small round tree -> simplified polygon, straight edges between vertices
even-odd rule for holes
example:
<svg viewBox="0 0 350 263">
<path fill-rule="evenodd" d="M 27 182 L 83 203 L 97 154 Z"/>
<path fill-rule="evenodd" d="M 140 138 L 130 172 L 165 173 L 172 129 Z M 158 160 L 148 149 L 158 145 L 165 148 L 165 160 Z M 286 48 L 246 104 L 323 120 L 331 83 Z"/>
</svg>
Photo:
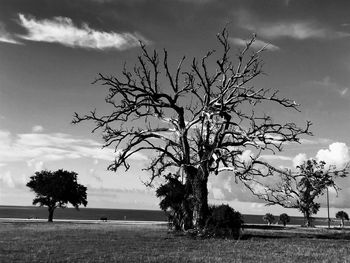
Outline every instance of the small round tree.
<svg viewBox="0 0 350 263">
<path fill-rule="evenodd" d="M 344 211 L 338 211 L 336 214 L 336 218 L 341 220 L 341 227 L 344 227 L 345 223 L 344 221 L 346 220 L 349 221 L 349 215 Z"/>
<path fill-rule="evenodd" d="M 268 213 L 264 215 L 263 218 L 264 221 L 267 222 L 268 225 L 270 225 L 275 222 L 275 216 L 270 213 Z"/>
<path fill-rule="evenodd" d="M 279 220 L 285 227 L 286 225 L 286 224 L 290 222 L 290 218 L 288 214 L 284 213 L 282 213 L 281 215 L 280 213 Z"/>
<path fill-rule="evenodd" d="M 69 172 L 61 169 L 53 172 L 51 171 L 43 170 L 30 177 L 30 181 L 25 185 L 37 194 L 33 201 L 33 205 L 39 204 L 41 206 L 47 206 L 49 211 L 48 222 L 52 222 L 54 210 L 58 207 L 65 208 L 68 203 L 72 204 L 77 210 L 81 204 L 85 206 L 87 205 L 87 193 L 86 195 L 87 188 L 82 185 L 77 183 L 77 173 L 73 172 Z"/>
</svg>

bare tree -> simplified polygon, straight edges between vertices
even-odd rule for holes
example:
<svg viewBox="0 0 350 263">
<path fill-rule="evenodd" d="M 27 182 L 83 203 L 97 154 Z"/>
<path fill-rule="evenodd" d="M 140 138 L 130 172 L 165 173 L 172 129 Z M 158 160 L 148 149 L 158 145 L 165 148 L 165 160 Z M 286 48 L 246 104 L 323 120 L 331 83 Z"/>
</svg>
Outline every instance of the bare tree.
<svg viewBox="0 0 350 263">
<path fill-rule="evenodd" d="M 280 151 L 285 142 L 298 142 L 301 134 L 310 134 L 308 121 L 305 128 L 298 128 L 295 123 L 277 123 L 268 115 L 257 109 L 259 103 L 274 103 L 285 109 L 298 110 L 298 105 L 292 100 L 278 96 L 278 92 L 261 88 L 257 89 L 251 84 L 252 80 L 262 73 L 262 62 L 260 56 L 263 49 L 254 52 L 250 50 L 255 38 L 248 42 L 245 48 L 239 52 L 237 63 L 233 63 L 230 58 L 230 45 L 227 30 L 225 29 L 216 36 L 223 51 L 219 54 L 214 50 L 210 51 L 201 59 L 194 58 L 186 70 L 184 64 L 186 57 L 182 58 L 173 70 L 168 60 L 168 53 L 165 49 L 162 57 L 157 51 L 149 52 L 145 45 L 141 44 L 142 54 L 138 58 L 138 63 L 131 71 L 125 67 L 120 77 L 99 75 L 96 82 L 109 87 L 106 102 L 113 110 L 105 115 L 100 115 L 93 111 L 84 116 L 76 114 L 73 123 L 84 121 L 94 121 L 96 126 L 93 131 L 102 130 L 105 147 L 114 146 L 118 155 L 108 169 L 114 171 L 123 166 L 127 169 L 131 166 L 128 162 L 131 156 L 141 151 L 149 151 L 149 155 L 153 157 L 147 170 L 151 171 L 150 184 L 156 177 L 162 177 L 170 171 L 182 172 L 185 181 L 191 184 L 193 199 L 193 225 L 200 229 L 205 225 L 208 209 L 208 191 L 207 186 L 208 178 L 211 173 L 217 174 L 223 171 L 230 171 L 234 177 L 240 180 L 249 187 L 249 182 L 256 176 L 269 176 L 276 170 L 259 158 L 263 151 Z M 252 153 L 247 160 L 242 155 L 248 148 Z"/>
<path fill-rule="evenodd" d="M 320 208 L 320 204 L 316 202 L 317 198 L 324 193 L 327 188 L 332 187 L 338 192 L 339 188 L 334 181 L 336 177 L 345 177 L 347 174 L 346 168 L 337 171 L 335 166 L 331 166 L 326 169 L 323 161 L 318 162 L 315 160 L 311 159 L 296 167 L 298 168 L 296 173 L 281 173 L 279 182 L 272 186 L 265 186 L 265 191 L 256 194 L 261 198 L 267 201 L 269 205 L 274 205 L 276 204 L 286 208 L 296 208 L 302 212 L 306 222 L 306 226 L 312 226 L 312 215 L 316 214 Z"/>
</svg>

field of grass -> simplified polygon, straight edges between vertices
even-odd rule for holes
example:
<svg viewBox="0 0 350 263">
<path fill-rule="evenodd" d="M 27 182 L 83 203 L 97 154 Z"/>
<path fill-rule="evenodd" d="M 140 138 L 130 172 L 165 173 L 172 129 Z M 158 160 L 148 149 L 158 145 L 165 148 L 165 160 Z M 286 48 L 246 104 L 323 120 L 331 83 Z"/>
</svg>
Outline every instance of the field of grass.
<svg viewBox="0 0 350 263">
<path fill-rule="evenodd" d="M 8 222 L 0 222 L 0 262 L 270 262 L 350 262 L 350 230 L 290 228 L 285 229 L 280 227 L 276 227 L 264 229 L 260 227 L 245 229 L 241 240 L 209 239 L 194 239 L 186 236 L 169 234 L 165 226 L 155 225 L 119 225 L 111 222 L 103 223 L 70 223 Z"/>
</svg>

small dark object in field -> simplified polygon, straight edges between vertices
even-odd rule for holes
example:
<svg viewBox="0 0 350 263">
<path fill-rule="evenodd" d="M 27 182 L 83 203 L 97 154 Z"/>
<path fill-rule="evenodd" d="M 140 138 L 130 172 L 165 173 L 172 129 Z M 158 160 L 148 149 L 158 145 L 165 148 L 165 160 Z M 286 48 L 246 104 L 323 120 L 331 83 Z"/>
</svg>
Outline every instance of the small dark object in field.
<svg viewBox="0 0 350 263">
<path fill-rule="evenodd" d="M 104 222 L 107 222 L 107 217 L 101 217 L 100 220 Z"/>
</svg>

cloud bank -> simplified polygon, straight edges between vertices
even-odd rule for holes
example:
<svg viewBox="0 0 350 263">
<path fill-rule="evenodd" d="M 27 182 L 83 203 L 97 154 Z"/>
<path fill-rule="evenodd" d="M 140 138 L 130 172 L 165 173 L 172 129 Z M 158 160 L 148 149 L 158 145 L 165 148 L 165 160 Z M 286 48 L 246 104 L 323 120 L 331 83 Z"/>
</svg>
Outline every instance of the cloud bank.
<svg viewBox="0 0 350 263">
<path fill-rule="evenodd" d="M 332 39 L 348 37 L 350 36 L 349 32 L 343 32 L 334 30 L 327 26 L 322 25 L 321 23 L 310 20 L 299 20 L 285 21 L 281 20 L 277 21 L 263 21 L 254 16 L 247 10 L 242 9 L 236 13 L 237 20 L 240 27 L 248 30 L 258 34 L 258 35 L 267 39 L 272 39 L 274 40 L 282 38 L 289 38 L 297 40 L 316 39 Z"/>
<path fill-rule="evenodd" d="M 77 47 L 89 49 L 96 49 L 100 50 L 111 49 L 123 50 L 138 46 L 140 40 L 145 43 L 149 43 L 149 41 L 138 33 L 122 33 L 98 31 L 89 27 L 90 26 L 84 23 L 81 27 L 75 26 L 71 18 L 65 17 L 55 17 L 51 19 L 44 19 L 40 20 L 33 17 L 22 14 L 19 14 L 19 24 L 27 30 L 27 34 L 17 36 L 22 39 L 39 42 L 58 43 L 65 46 L 74 48 Z"/>
<path fill-rule="evenodd" d="M 9 162 L 40 162 L 55 161 L 67 159 L 90 158 L 109 161 L 113 161 L 118 153 L 114 149 L 108 148 L 101 149 L 103 145 L 93 140 L 87 139 L 76 138 L 68 134 L 60 133 L 30 133 L 18 134 L 14 136 L 9 131 L 0 130 L 0 161 L 3 165 Z M 138 160 L 145 160 L 148 158 L 139 152 L 131 158 Z"/>
</svg>

